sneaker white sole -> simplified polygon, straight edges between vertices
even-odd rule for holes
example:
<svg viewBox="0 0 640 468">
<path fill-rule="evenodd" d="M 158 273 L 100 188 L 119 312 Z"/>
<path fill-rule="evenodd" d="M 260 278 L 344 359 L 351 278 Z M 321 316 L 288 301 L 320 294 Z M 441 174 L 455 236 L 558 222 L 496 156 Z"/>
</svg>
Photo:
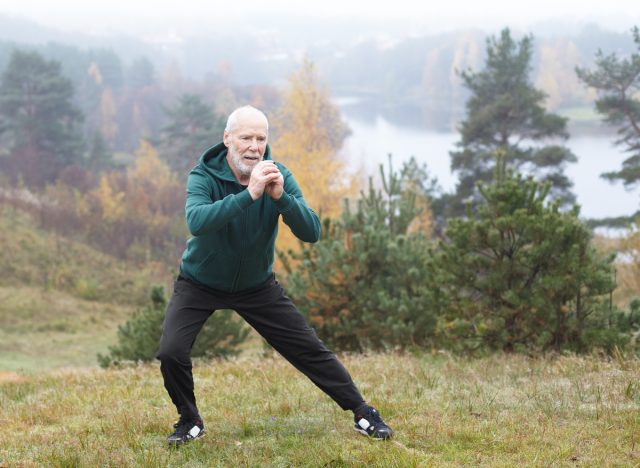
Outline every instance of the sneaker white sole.
<svg viewBox="0 0 640 468">
<path fill-rule="evenodd" d="M 185 441 L 167 441 L 167 442 L 169 446 L 178 447 L 198 439 L 204 437 L 206 433 L 203 429 L 197 436 L 192 438 Z"/>
<path fill-rule="evenodd" d="M 373 440 L 380 441 L 386 440 L 390 438 L 390 436 L 386 438 L 373 437 L 364 430 L 360 428 L 356 427 L 353 427 L 354 431 L 359 433 L 363 435 L 368 437 L 368 438 Z"/>
</svg>

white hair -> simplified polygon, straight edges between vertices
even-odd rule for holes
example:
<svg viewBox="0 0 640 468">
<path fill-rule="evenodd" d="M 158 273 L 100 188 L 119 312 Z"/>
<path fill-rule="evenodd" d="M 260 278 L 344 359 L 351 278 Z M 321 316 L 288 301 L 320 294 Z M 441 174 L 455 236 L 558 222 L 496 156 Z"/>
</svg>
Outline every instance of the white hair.
<svg viewBox="0 0 640 468">
<path fill-rule="evenodd" d="M 234 128 L 236 127 L 238 119 L 243 115 L 251 113 L 261 115 L 264 119 L 267 125 L 268 130 L 268 120 L 266 116 L 263 112 L 256 108 L 250 105 L 245 105 L 234 110 L 228 117 L 225 129 L 226 133 L 231 133 Z"/>
</svg>

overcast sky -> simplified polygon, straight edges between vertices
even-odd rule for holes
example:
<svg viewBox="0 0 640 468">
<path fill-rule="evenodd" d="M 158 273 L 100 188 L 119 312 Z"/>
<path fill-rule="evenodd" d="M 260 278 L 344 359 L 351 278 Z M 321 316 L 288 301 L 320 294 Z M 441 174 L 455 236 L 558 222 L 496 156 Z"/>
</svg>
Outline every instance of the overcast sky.
<svg viewBox="0 0 640 468">
<path fill-rule="evenodd" d="M 304 22 L 311 18 L 353 18 L 383 20 L 402 20 L 428 28 L 427 33 L 470 27 L 491 30 L 505 26 L 530 29 L 544 22 L 586 24 L 594 21 L 604 28 L 627 32 L 633 25 L 640 25 L 640 0 L 561 0 L 509 1 L 491 0 L 475 1 L 449 0 L 433 2 L 414 0 L 377 1 L 373 0 L 188 0 L 177 1 L 157 0 L 52 0 L 0 0 L 0 12 L 34 19 L 43 24 L 61 29 L 100 33 L 109 32 L 122 32 L 148 34 L 170 32 L 185 34 L 200 28 L 210 29 L 236 27 L 241 31 L 242 25 L 255 24 L 256 18 L 274 15 L 291 17 L 291 21 Z"/>
</svg>

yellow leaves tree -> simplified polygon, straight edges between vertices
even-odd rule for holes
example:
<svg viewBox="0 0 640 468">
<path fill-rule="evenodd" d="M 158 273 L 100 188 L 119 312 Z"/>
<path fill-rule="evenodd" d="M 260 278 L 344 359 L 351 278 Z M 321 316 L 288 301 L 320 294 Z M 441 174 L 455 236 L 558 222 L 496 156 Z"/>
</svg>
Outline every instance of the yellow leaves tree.
<svg viewBox="0 0 640 468">
<path fill-rule="evenodd" d="M 135 155 L 135 161 L 125 172 L 117 171 L 108 172 L 101 177 L 100 184 L 90 195 L 98 214 L 87 220 L 92 238 L 111 253 L 133 259 L 146 259 L 152 251 L 160 258 L 166 255 L 175 256 L 177 247 L 186 237 L 183 212 L 184 202 L 184 190 L 177 177 L 159 157 L 154 147 L 148 141 L 142 141 Z"/>
<path fill-rule="evenodd" d="M 103 81 L 102 75 L 100 70 L 98 66 L 95 62 L 91 62 L 91 63 L 87 71 L 87 74 L 91 77 L 92 77 L 94 81 L 97 86 L 101 86 Z"/>
<path fill-rule="evenodd" d="M 112 222 L 117 221 L 123 218 L 125 214 L 125 206 L 123 202 L 126 193 L 115 190 L 109 180 L 109 176 L 105 174 L 101 177 L 99 186 L 95 194 L 102 212 L 102 216 L 105 221 Z"/>
<path fill-rule="evenodd" d="M 319 82 L 314 64 L 306 59 L 299 70 L 291 75 L 288 88 L 285 93 L 282 104 L 271 121 L 273 138 L 271 144 L 275 159 L 281 162 L 291 170 L 302 189 L 308 204 L 315 210 L 331 216 L 339 213 L 343 198 L 351 194 L 351 182 L 345 166 L 345 162 L 340 158 L 339 152 L 348 133 L 348 129 L 341 119 L 338 109 L 331 101 L 328 90 Z"/>
<path fill-rule="evenodd" d="M 346 125 L 342 120 L 338 108 L 332 103 L 328 89 L 319 81 L 314 64 L 306 58 L 300 69 L 291 75 L 280 107 L 271 119 L 271 144 L 274 159 L 282 163 L 291 170 L 302 190 L 308 205 L 322 216 L 337 216 L 340 211 L 343 199 L 353 194 L 353 181 L 340 154 L 341 147 L 349 131 Z M 281 232 L 277 246 L 281 251 L 297 246 L 295 239 L 285 227 Z"/>
<path fill-rule="evenodd" d="M 631 299 L 640 296 L 640 218 L 636 218 L 632 226 L 625 236 L 616 241 L 617 245 L 618 259 L 616 266 L 618 287 L 615 291 L 614 295 L 617 303 L 621 306 L 625 308 Z"/>
<path fill-rule="evenodd" d="M 117 106 L 112 92 L 110 88 L 107 88 L 102 91 L 100 102 L 100 114 L 101 122 L 100 129 L 104 138 L 111 143 L 115 142 L 118 133 L 117 114 Z"/>
<path fill-rule="evenodd" d="M 156 150 L 148 141 L 142 140 L 136 152 L 135 164 L 127 169 L 126 185 L 127 203 L 129 211 L 147 224 L 154 225 L 162 224 L 175 214 L 176 210 L 180 205 L 175 205 L 181 199 L 174 194 L 182 192 L 182 187 L 177 178 L 176 174 L 171 171 L 167 164 L 160 159 Z"/>
<path fill-rule="evenodd" d="M 579 50 L 575 43 L 567 39 L 548 39 L 541 42 L 538 53 L 537 75 L 535 79 L 535 85 L 547 94 L 546 105 L 548 109 L 556 109 L 566 106 L 575 105 L 576 102 L 588 102 L 593 100 L 597 97 L 594 90 L 584 88 L 574 70 L 575 66 L 581 62 Z"/>
</svg>

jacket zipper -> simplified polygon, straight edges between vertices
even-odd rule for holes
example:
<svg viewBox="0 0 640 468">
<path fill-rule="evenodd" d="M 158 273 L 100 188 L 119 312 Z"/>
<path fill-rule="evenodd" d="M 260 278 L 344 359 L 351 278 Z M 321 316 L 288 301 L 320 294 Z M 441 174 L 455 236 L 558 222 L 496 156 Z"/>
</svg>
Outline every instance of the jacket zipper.
<svg viewBox="0 0 640 468">
<path fill-rule="evenodd" d="M 231 292 L 236 292 L 237 285 L 243 265 L 245 253 L 245 249 L 243 248 L 240 259 L 237 271 L 231 288 Z M 248 208 L 244 210 L 243 217 L 243 225 L 242 229 L 243 235 L 243 242 L 247 237 L 248 213 Z M 246 248 L 246 245 L 242 246 Z"/>
</svg>

